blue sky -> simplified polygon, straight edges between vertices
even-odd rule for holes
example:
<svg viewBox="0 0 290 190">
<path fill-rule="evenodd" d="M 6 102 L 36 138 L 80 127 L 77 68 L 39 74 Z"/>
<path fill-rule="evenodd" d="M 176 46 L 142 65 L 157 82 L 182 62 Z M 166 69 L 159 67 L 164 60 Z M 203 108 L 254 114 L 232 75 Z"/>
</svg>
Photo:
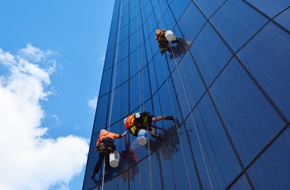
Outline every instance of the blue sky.
<svg viewBox="0 0 290 190">
<path fill-rule="evenodd" d="M 0 145 L 0 156 L 7 170 L 0 172 L 0 189 L 21 189 L 25 187 L 29 189 L 81 189 L 83 180 L 85 167 L 84 162 L 87 151 L 92 129 L 95 111 L 94 106 L 98 94 L 112 15 L 114 0 L 101 1 L 97 0 L 78 1 L 72 0 L 51 0 L 47 1 L 31 0 L 7 0 L 1 2 L 0 12 L 0 94 L 2 101 L 0 99 L 0 133 L 7 135 L 0 143 L 17 147 L 12 150 Z M 62 157 L 71 160 L 71 165 L 63 166 Z M 8 177 L 1 180 L 1 176 L 8 176 L 7 171 L 14 171 L 12 179 Z M 58 165 L 64 167 L 61 172 L 53 173 L 58 170 L 50 169 Z M 52 159 L 45 158 L 46 153 L 51 152 Z M 18 166 L 10 159 L 15 156 L 18 163 Z M 25 182 L 17 178 L 26 175 Z M 25 142 L 20 151 L 16 148 L 21 146 L 21 142 Z M 46 181 L 40 183 L 42 174 Z M 31 167 L 31 172 L 27 172 L 27 166 Z M 71 168 L 77 164 L 78 168 Z M 29 163 L 36 159 L 35 163 Z"/>
</svg>

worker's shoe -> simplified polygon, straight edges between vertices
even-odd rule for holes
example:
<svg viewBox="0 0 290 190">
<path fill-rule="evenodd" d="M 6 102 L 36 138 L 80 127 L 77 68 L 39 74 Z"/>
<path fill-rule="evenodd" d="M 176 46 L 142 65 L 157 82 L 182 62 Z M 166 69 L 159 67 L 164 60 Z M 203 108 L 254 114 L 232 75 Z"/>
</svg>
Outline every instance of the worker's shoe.
<svg viewBox="0 0 290 190">
<path fill-rule="evenodd" d="M 95 180 L 95 177 L 96 173 L 94 173 L 91 175 L 91 179 Z"/>
<path fill-rule="evenodd" d="M 154 139 L 159 140 L 164 140 L 162 137 L 158 136 L 154 133 L 151 134 L 151 135 Z"/>
</svg>

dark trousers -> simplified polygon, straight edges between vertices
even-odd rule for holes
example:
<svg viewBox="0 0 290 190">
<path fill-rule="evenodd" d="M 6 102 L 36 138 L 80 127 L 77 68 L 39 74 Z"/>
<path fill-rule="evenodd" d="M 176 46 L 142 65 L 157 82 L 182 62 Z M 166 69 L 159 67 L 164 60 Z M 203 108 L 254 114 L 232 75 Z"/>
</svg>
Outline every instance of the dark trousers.
<svg viewBox="0 0 290 190">
<path fill-rule="evenodd" d="M 94 173 L 98 173 L 101 165 L 104 158 L 105 156 L 105 171 L 108 171 L 109 169 L 109 154 L 107 154 L 99 153 L 99 157 L 98 161 L 95 166 L 94 171 Z"/>
</svg>

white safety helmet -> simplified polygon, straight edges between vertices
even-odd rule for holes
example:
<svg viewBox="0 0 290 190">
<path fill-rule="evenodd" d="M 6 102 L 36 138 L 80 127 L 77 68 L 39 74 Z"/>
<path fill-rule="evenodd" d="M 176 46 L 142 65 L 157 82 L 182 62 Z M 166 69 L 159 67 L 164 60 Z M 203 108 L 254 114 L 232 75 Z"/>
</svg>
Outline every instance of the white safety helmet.
<svg viewBox="0 0 290 190">
<path fill-rule="evenodd" d="M 107 131 L 104 129 L 103 129 L 99 132 L 102 133 L 103 131 Z"/>
<path fill-rule="evenodd" d="M 127 120 L 127 118 L 124 119 L 124 124 L 126 124 Z"/>
</svg>

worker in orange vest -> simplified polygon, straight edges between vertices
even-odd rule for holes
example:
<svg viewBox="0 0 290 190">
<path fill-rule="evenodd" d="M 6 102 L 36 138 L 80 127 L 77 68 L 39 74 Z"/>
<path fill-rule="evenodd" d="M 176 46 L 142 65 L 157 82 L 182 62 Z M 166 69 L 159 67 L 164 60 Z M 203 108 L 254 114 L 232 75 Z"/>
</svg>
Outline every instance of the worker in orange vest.
<svg viewBox="0 0 290 190">
<path fill-rule="evenodd" d="M 91 176 L 91 179 L 95 179 L 95 176 L 99 171 L 100 166 L 105 156 L 105 178 L 106 178 L 109 172 L 109 155 L 110 153 L 115 151 L 116 149 L 114 143 L 114 138 L 121 138 L 127 134 L 127 131 L 122 134 L 121 135 L 109 132 L 104 129 L 103 128 L 100 132 L 99 138 L 96 145 L 96 150 L 94 150 L 99 152 L 99 157 L 98 161 L 95 166 L 93 173 Z"/>
<path fill-rule="evenodd" d="M 167 30 L 162 30 L 158 29 L 157 31 L 156 29 L 156 40 L 158 41 L 161 54 L 162 56 L 166 51 L 170 51 L 168 52 L 172 53 L 172 49 L 170 44 L 167 39 L 166 40 L 165 34 Z M 177 42 L 175 37 L 173 41 L 172 39 L 172 44 Z"/>
<path fill-rule="evenodd" d="M 137 136 L 140 129 L 144 129 L 147 130 L 147 124 L 148 126 L 149 131 L 151 131 L 151 136 L 157 140 L 162 140 L 164 139 L 159 136 L 157 136 L 155 127 L 153 126 L 152 122 L 156 122 L 162 120 L 174 120 L 173 117 L 174 116 L 160 116 L 156 117 L 156 118 L 149 114 L 149 112 L 145 112 L 141 113 L 139 112 L 132 115 L 129 115 L 124 121 L 125 126 L 126 128 L 132 135 Z"/>
</svg>

